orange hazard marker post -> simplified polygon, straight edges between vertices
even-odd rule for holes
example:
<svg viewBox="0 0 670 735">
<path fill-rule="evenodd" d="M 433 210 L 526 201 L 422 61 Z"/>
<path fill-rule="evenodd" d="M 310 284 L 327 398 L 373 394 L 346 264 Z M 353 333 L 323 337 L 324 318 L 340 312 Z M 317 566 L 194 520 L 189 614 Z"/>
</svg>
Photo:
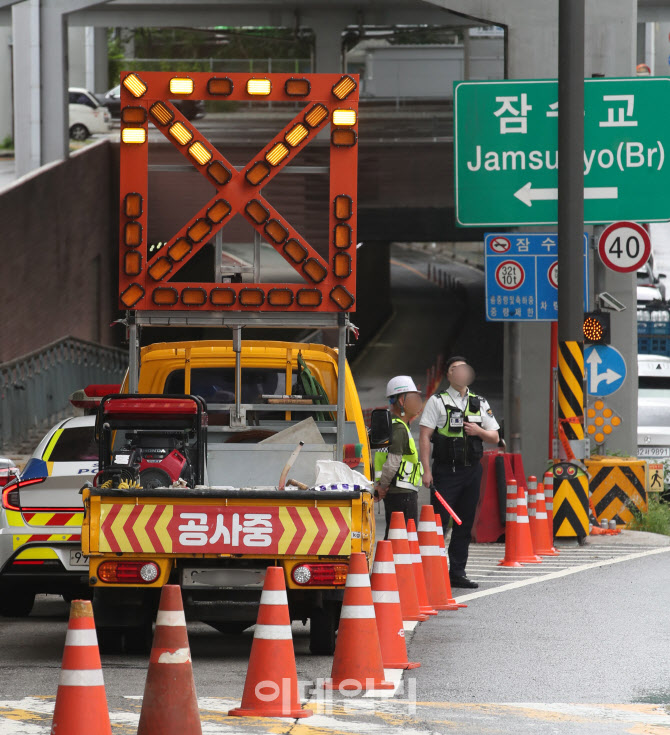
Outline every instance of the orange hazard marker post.
<svg viewBox="0 0 670 735">
<path fill-rule="evenodd" d="M 437 537 L 434 511 L 431 505 L 424 505 L 421 509 L 418 528 L 418 541 L 423 565 L 428 597 L 431 605 L 437 610 L 450 610 L 457 609 L 455 605 L 450 603 L 447 595 L 440 550 Z"/>
<path fill-rule="evenodd" d="M 155 630 L 138 729 L 138 735 L 201 735 L 202 731 L 194 682 L 190 652 L 180 587 L 176 585 L 165 585 L 162 589 Z"/>
<path fill-rule="evenodd" d="M 530 527 L 533 545 L 535 553 L 542 556 L 556 556 L 560 554 L 553 546 L 548 527 L 544 496 L 544 489 L 541 483 L 538 485 L 535 477 L 531 476 L 528 481 L 529 494 L 533 492 L 535 523 L 531 517 Z"/>
<path fill-rule="evenodd" d="M 405 635 L 394 563 L 392 545 L 390 541 L 379 541 L 376 548 L 371 582 L 372 598 L 374 605 L 382 659 L 384 668 L 403 669 L 411 669 L 420 667 L 420 663 L 413 663 L 408 661 Z"/>
<path fill-rule="evenodd" d="M 111 735 L 111 730 L 91 601 L 75 600 L 71 602 L 70 614 L 51 730 L 51 735 Z"/>
<path fill-rule="evenodd" d="M 241 704 L 239 708 L 231 709 L 227 714 L 235 716 L 278 717 L 305 718 L 314 714 L 311 710 L 302 708 L 299 700 L 297 674 L 283 568 L 274 566 L 267 568 L 254 635 Z"/>
<path fill-rule="evenodd" d="M 416 585 L 403 512 L 397 511 L 392 513 L 389 528 L 388 539 L 392 544 L 396 574 L 400 597 L 403 620 L 408 621 L 426 621 L 428 617 L 420 612 Z"/>
<path fill-rule="evenodd" d="M 351 557 L 346 582 L 331 674 L 331 678 L 325 681 L 323 686 L 327 689 L 351 690 L 394 689 L 396 684 L 384 680 L 384 670 L 366 557 L 363 552 L 354 552 Z"/>
<path fill-rule="evenodd" d="M 544 473 L 543 481 L 545 502 L 549 532 L 553 544 L 554 533 L 553 528 L 553 472 L 549 470 Z"/>
<path fill-rule="evenodd" d="M 443 567 L 446 592 L 449 604 L 455 606 L 456 609 L 461 608 L 467 608 L 467 605 L 462 603 L 457 603 L 453 596 L 450 579 L 447 554 L 444 537 L 444 532 L 440 516 L 436 514 L 435 518 L 437 539 L 441 554 L 442 567 Z"/>
<path fill-rule="evenodd" d="M 437 615 L 438 611 L 429 604 L 422 561 L 416 528 L 414 520 L 410 518 L 407 522 L 407 531 L 408 543 L 411 556 L 417 591 L 420 613 L 427 615 Z"/>
<path fill-rule="evenodd" d="M 497 565 L 507 567 L 521 567 L 522 565 L 516 555 L 517 529 L 517 482 L 513 479 L 507 480 L 506 507 L 505 548 L 505 556 Z"/>
<path fill-rule="evenodd" d="M 542 559 L 535 554 L 531 537 L 527 504 L 526 492 L 523 486 L 518 486 L 516 518 L 516 555 L 519 562 L 526 563 L 542 563 Z"/>
</svg>

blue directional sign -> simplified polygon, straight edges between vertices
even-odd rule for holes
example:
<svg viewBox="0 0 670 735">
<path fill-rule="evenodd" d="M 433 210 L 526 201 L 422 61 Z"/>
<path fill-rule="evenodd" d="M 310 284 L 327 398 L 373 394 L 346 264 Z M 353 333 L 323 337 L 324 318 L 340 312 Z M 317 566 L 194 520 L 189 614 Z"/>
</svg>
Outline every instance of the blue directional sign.
<svg viewBox="0 0 670 735">
<path fill-rule="evenodd" d="M 586 345 L 584 351 L 587 382 L 587 390 L 589 395 L 601 397 L 607 396 L 617 391 L 624 382 L 627 371 L 625 360 L 618 350 L 608 345 Z"/>
<path fill-rule="evenodd" d="M 556 321 L 558 317 L 558 239 L 556 233 L 502 233 L 485 234 L 485 247 L 486 317 L 488 321 Z M 583 245 L 584 259 L 584 310 L 588 312 L 588 237 L 585 232 Z"/>
</svg>

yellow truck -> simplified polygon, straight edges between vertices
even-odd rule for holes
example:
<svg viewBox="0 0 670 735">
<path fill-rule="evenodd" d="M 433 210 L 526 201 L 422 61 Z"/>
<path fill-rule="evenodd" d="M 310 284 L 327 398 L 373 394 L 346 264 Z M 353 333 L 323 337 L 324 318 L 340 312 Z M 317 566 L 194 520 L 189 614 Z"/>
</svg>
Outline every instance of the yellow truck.
<svg viewBox="0 0 670 735">
<path fill-rule="evenodd" d="M 102 399 L 95 424 L 100 454 L 100 473 L 82 490 L 85 509 L 81 546 L 90 563 L 89 575 L 101 645 L 106 649 L 147 650 L 161 586 L 168 583 L 181 585 L 187 618 L 204 622 L 225 633 L 239 633 L 255 622 L 266 566 L 279 565 L 284 569 L 292 620 L 310 621 L 310 650 L 316 654 L 332 654 L 350 553 L 364 551 L 370 559 L 375 543 L 374 498 L 368 481 L 345 482 L 351 469 L 370 479 L 370 445 L 355 384 L 344 356 L 347 323 L 339 317 L 339 349 L 311 343 L 241 339 L 239 327 L 233 326 L 233 340 L 156 343 L 139 349 L 136 331 L 131 330 L 130 370 L 119 394 Z"/>
</svg>

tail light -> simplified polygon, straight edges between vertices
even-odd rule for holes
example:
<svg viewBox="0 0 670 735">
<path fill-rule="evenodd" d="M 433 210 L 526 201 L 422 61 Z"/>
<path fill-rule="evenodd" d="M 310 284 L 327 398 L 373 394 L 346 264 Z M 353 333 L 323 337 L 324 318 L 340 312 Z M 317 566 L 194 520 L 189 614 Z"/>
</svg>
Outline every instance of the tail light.
<svg viewBox="0 0 670 735">
<path fill-rule="evenodd" d="M 18 468 L 12 467 L 5 467 L 0 469 L 0 487 L 2 487 L 10 482 L 17 477 L 19 471 Z"/>
<path fill-rule="evenodd" d="M 347 564 L 329 563 L 306 563 L 295 566 L 292 570 L 291 575 L 294 582 L 301 586 L 342 586 L 346 583 L 347 569 Z"/>
<path fill-rule="evenodd" d="M 18 480 L 11 482 L 2 489 L 2 507 L 8 510 L 21 511 L 20 500 L 20 489 L 32 485 L 44 482 L 47 478 L 42 478 L 35 478 L 23 480 Z"/>
<path fill-rule="evenodd" d="M 150 584 L 156 581 L 160 575 L 160 567 L 155 562 L 133 561 L 105 561 L 98 567 L 97 574 L 101 581 L 107 583 L 136 584 Z"/>
</svg>

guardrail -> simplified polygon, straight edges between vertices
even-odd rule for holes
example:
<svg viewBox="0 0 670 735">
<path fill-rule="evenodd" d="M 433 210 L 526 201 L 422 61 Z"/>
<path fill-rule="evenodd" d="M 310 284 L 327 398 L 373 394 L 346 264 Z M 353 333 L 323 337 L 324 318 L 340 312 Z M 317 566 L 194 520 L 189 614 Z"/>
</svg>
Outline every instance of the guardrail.
<svg viewBox="0 0 670 735">
<path fill-rule="evenodd" d="M 126 351 L 70 337 L 65 337 L 38 350 L 8 362 L 0 363 L 0 453 L 19 450 L 31 450 L 30 441 L 36 441 L 53 423 L 73 413 L 68 398 L 73 391 L 92 383 L 112 383 L 121 381 L 127 367 L 128 356 Z"/>
</svg>

